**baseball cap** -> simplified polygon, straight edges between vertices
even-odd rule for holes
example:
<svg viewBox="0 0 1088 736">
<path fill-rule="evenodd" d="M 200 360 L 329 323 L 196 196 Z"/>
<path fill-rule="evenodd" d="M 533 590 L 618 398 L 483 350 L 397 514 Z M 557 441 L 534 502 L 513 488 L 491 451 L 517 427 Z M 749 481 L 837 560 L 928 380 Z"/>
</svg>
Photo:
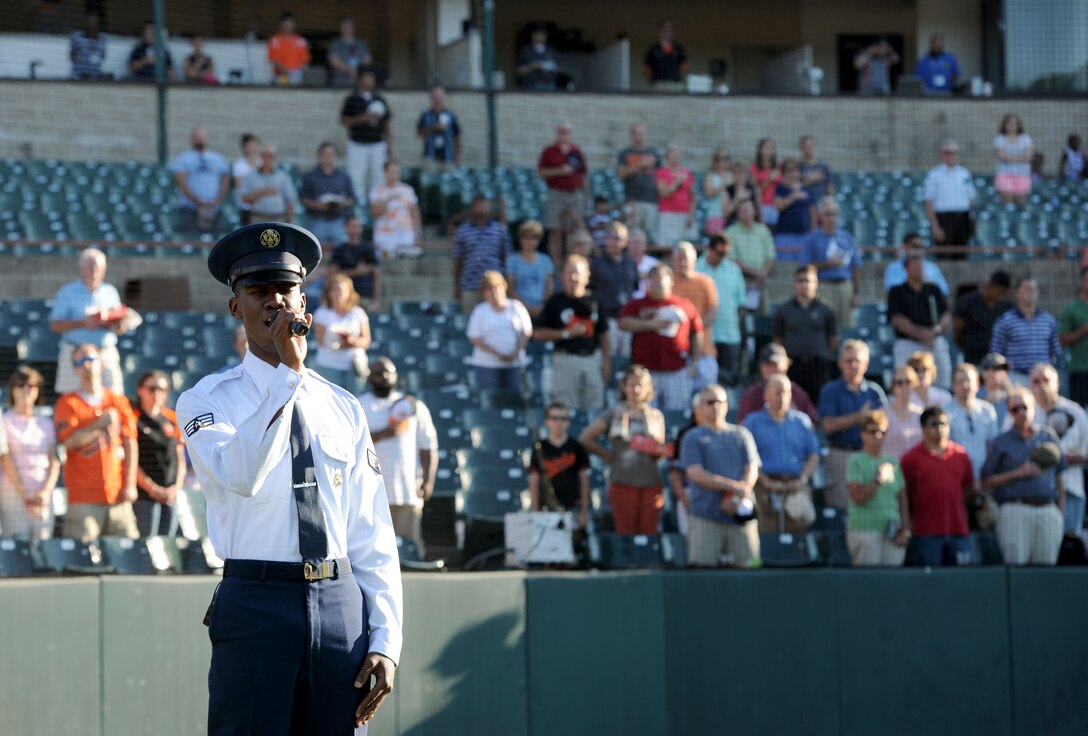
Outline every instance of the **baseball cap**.
<svg viewBox="0 0 1088 736">
<path fill-rule="evenodd" d="M 784 363 L 788 364 L 791 362 L 784 347 L 776 343 L 770 343 L 762 348 L 759 355 L 759 363 Z"/>
<path fill-rule="evenodd" d="M 979 366 L 982 369 L 992 368 L 1009 369 L 1009 364 L 1005 357 L 1001 354 L 992 352 L 985 355 L 982 360 Z"/>
</svg>

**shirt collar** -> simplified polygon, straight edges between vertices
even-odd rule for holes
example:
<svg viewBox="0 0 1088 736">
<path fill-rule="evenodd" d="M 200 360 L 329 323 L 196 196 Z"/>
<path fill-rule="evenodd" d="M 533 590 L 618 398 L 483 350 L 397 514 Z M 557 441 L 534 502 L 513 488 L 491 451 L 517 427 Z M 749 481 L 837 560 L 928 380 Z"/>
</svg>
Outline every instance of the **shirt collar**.
<svg viewBox="0 0 1088 736">
<path fill-rule="evenodd" d="M 250 351 L 248 351 L 242 361 L 242 365 L 243 369 L 258 388 L 262 394 L 267 394 L 276 375 L 277 368 L 269 364 L 255 355 Z"/>
</svg>

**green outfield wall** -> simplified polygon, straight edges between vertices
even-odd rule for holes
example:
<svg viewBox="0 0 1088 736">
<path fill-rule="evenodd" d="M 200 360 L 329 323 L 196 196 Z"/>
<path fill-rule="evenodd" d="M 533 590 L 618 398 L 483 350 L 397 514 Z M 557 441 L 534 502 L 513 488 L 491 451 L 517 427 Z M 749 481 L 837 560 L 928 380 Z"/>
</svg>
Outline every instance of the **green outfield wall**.
<svg viewBox="0 0 1088 736">
<path fill-rule="evenodd" d="M 442 574 L 405 576 L 405 646 L 394 693 L 370 728 L 371 735 L 530 735 L 854 734 L 1059 735 L 1088 733 L 1088 570 L 987 568 L 967 570 L 688 572 L 612 574 Z M 211 649 L 201 620 L 215 583 L 215 578 L 108 577 L 4 581 L 0 586 L 0 735 L 187 736 L 205 733 L 207 665 Z"/>
</svg>

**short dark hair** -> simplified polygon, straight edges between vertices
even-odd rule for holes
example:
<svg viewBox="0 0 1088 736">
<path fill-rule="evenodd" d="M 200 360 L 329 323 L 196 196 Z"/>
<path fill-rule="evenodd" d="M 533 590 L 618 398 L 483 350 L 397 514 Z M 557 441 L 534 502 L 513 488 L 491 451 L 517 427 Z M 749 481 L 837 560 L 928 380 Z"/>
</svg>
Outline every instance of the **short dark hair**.
<svg viewBox="0 0 1088 736">
<path fill-rule="evenodd" d="M 367 64 L 361 64 L 358 68 L 358 76 L 361 77 L 368 74 L 374 76 L 376 76 L 375 68 L 371 65 Z"/>
<path fill-rule="evenodd" d="M 545 416 L 549 413 L 554 410 L 565 411 L 569 411 L 568 405 L 563 402 L 559 401 L 554 401 L 549 403 L 545 409 Z"/>
<path fill-rule="evenodd" d="M 250 132 L 245 132 L 247 133 L 243 133 L 240 139 L 240 146 L 243 147 L 247 144 L 253 142 L 260 143 L 260 139 L 257 135 Z"/>
<path fill-rule="evenodd" d="M 989 282 L 990 284 L 1007 290 L 1011 285 L 1010 275 L 1005 270 L 999 270 L 992 273 Z"/>
<path fill-rule="evenodd" d="M 921 239 L 921 234 L 912 231 L 905 234 L 902 239 L 901 243 L 905 245 L 916 239 Z"/>
<path fill-rule="evenodd" d="M 727 235 L 723 233 L 720 233 L 709 236 L 709 248 L 716 248 L 721 245 L 732 243 L 731 238 Z"/>
<path fill-rule="evenodd" d="M 1007 113 L 1002 117 L 999 128 L 999 134 L 1003 135 L 1007 124 L 1010 120 L 1014 119 L 1017 124 L 1016 134 L 1019 135 L 1024 133 L 1024 126 L 1020 117 L 1015 113 Z"/>
<path fill-rule="evenodd" d="M 331 147 L 338 156 L 339 154 L 339 150 L 338 146 L 334 143 L 330 141 L 322 141 L 318 146 L 316 150 L 317 154 L 320 155 L 324 149 Z"/>
<path fill-rule="evenodd" d="M 290 19 L 291 20 L 295 20 L 296 16 L 292 11 L 286 10 L 281 13 L 279 17 L 280 22 Z"/>
<path fill-rule="evenodd" d="M 810 264 L 806 264 L 797 268 L 795 271 L 795 277 L 799 276 L 803 274 L 812 273 L 813 275 L 817 275 L 818 271 L 814 265 Z"/>
<path fill-rule="evenodd" d="M 939 406 L 934 406 L 936 405 L 925 408 L 920 416 L 920 425 L 925 426 L 931 419 L 943 417 L 947 418 L 947 412 Z"/>
</svg>

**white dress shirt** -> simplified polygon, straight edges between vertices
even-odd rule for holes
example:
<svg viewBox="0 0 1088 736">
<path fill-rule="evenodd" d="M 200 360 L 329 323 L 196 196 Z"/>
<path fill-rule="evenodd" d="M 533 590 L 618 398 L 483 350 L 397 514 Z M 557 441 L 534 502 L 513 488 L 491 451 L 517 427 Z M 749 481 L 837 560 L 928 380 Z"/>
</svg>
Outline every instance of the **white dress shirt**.
<svg viewBox="0 0 1088 736">
<path fill-rule="evenodd" d="M 420 486 L 419 450 L 437 451 L 437 435 L 430 412 L 423 402 L 415 399 L 416 413 L 407 420 L 408 425 L 403 432 L 374 444 L 384 475 L 388 498 L 391 505 L 408 505 L 423 507 L 423 500 L 418 493 Z M 394 390 L 388 397 L 382 398 L 370 392 L 358 398 L 374 433 L 387 429 L 390 408 L 406 394 Z"/>
<path fill-rule="evenodd" d="M 931 201 L 935 212 L 964 212 L 970 210 L 976 197 L 974 186 L 971 175 L 967 169 L 959 165 L 951 167 L 941 164 L 928 171 L 924 181 L 924 196 L 926 200 Z"/>
<path fill-rule="evenodd" d="M 402 592 L 398 552 L 382 475 L 363 410 L 352 395 L 307 368 L 302 376 L 284 365 L 272 366 L 249 352 L 239 366 L 206 377 L 179 398 L 177 408 L 178 422 L 185 432 L 188 451 L 206 499 L 209 536 L 217 554 L 224 558 L 301 562 L 296 501 L 293 493 L 290 442 L 291 411 L 301 411 L 311 442 L 322 509 L 328 536 L 328 559 L 348 557 L 367 606 L 370 635 L 369 650 L 399 661 L 402 642 Z M 282 415 L 271 421 L 282 405 Z"/>
</svg>

